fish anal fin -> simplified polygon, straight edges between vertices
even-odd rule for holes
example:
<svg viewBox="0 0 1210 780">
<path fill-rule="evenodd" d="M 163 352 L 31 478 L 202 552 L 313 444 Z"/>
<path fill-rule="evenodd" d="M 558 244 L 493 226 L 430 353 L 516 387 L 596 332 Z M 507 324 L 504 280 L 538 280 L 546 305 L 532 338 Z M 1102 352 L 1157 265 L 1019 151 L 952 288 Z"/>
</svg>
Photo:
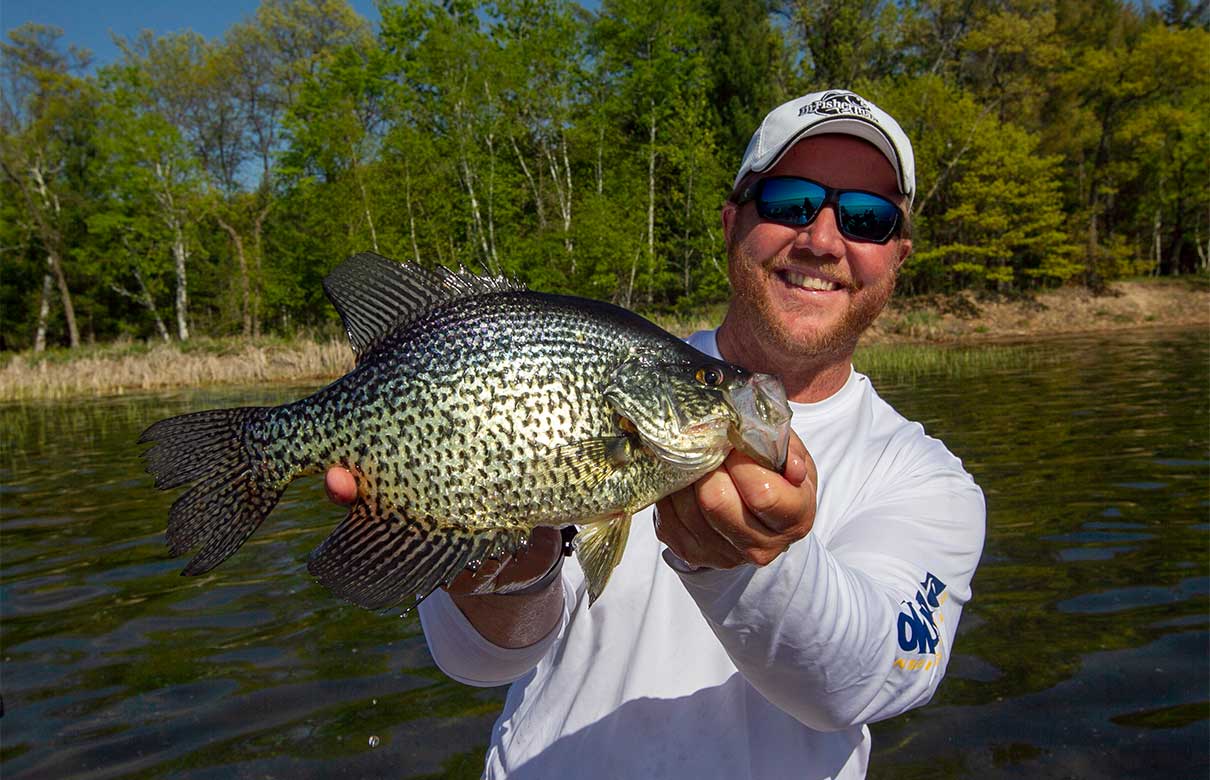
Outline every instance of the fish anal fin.
<svg viewBox="0 0 1210 780">
<path fill-rule="evenodd" d="M 576 555 L 587 580 L 590 607 L 601 595 L 614 569 L 622 559 L 630 529 L 631 515 L 618 513 L 580 526 L 574 541 Z"/>
<path fill-rule="evenodd" d="M 381 508 L 363 499 L 354 504 L 348 516 L 310 556 L 307 570 L 326 588 L 339 597 L 368 609 L 383 610 L 402 605 L 406 610 L 452 579 L 470 563 L 488 556 L 506 554 L 516 545 L 515 535 L 496 531 L 474 534 L 459 528 L 441 527 L 411 520 L 398 510 Z"/>
</svg>

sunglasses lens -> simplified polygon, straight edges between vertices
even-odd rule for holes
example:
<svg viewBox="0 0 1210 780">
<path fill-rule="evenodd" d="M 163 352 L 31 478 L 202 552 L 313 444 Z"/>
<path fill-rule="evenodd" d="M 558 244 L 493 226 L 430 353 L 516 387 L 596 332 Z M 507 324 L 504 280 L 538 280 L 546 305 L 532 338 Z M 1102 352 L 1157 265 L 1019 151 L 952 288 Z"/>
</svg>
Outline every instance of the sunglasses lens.
<svg viewBox="0 0 1210 780">
<path fill-rule="evenodd" d="M 856 238 L 882 243 L 889 239 L 897 227 L 900 214 L 896 206 L 889 201 L 876 195 L 858 192 L 843 192 L 839 197 L 840 226 L 843 232 Z"/>
<path fill-rule="evenodd" d="M 773 178 L 763 181 L 757 200 L 757 212 L 762 218 L 790 225 L 800 226 L 808 224 L 816 216 L 824 201 L 827 192 L 820 185 L 799 179 Z"/>
</svg>

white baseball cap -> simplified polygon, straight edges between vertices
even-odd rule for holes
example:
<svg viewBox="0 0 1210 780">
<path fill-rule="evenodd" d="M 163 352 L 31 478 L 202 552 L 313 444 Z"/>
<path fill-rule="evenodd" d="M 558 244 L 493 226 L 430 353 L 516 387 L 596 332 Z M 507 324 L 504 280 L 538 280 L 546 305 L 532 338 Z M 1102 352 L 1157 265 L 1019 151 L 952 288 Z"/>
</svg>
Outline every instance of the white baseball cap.
<svg viewBox="0 0 1210 780">
<path fill-rule="evenodd" d="M 882 152 L 895 170 L 901 193 L 906 195 L 910 209 L 915 193 L 914 155 L 910 141 L 896 120 L 869 101 L 848 90 L 830 90 L 808 94 L 787 102 L 769 112 L 750 140 L 732 189 L 738 189 L 742 180 L 750 172 L 763 172 L 773 167 L 791 146 L 804 138 L 825 134 L 845 134 L 855 136 L 872 144 Z"/>
</svg>

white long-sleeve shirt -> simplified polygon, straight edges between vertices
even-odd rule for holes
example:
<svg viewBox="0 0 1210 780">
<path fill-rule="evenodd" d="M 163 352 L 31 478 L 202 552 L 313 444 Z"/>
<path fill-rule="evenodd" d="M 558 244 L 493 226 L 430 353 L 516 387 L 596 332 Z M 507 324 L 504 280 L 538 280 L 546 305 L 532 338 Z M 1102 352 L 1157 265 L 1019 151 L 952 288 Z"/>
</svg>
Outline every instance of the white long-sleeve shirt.
<svg viewBox="0 0 1210 780">
<path fill-rule="evenodd" d="M 563 569 L 564 611 L 558 624 L 545 639 L 526 649 L 501 649 L 480 636 L 443 591 L 433 594 L 418 611 L 437 666 L 455 679 L 478 687 L 513 683 L 488 748 L 485 778 L 623 778 L 863 778 L 871 749 L 867 725 L 929 701 L 944 673 L 984 539 L 984 497 L 958 459 L 878 397 L 867 378 L 854 371 L 839 392 L 816 404 L 792 404 L 794 427 L 818 466 L 817 513 L 811 533 L 766 567 L 690 571 L 655 538 L 650 508 L 635 516 L 622 562 L 599 601 L 589 611 L 582 569 L 570 558 Z M 693 346 L 718 357 L 713 331 L 691 336 Z"/>
</svg>

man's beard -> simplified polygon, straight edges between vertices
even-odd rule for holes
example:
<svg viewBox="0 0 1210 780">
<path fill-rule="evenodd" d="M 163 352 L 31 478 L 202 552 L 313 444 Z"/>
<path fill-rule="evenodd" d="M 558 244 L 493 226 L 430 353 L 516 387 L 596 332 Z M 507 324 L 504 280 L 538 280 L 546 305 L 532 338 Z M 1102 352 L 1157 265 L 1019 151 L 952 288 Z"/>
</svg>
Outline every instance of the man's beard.
<svg viewBox="0 0 1210 780">
<path fill-rule="evenodd" d="M 783 353 L 805 359 L 814 359 L 851 355 L 860 337 L 878 317 L 893 293 L 897 277 L 897 269 L 893 269 L 875 283 L 850 292 L 849 305 L 837 323 L 794 330 L 785 324 L 786 312 L 776 309 L 771 300 L 767 285 L 779 283 L 764 265 L 747 256 L 737 242 L 731 244 L 728 251 L 734 309 L 750 309 L 754 315 L 745 317 L 745 322 L 759 330 L 764 341 Z"/>
</svg>

